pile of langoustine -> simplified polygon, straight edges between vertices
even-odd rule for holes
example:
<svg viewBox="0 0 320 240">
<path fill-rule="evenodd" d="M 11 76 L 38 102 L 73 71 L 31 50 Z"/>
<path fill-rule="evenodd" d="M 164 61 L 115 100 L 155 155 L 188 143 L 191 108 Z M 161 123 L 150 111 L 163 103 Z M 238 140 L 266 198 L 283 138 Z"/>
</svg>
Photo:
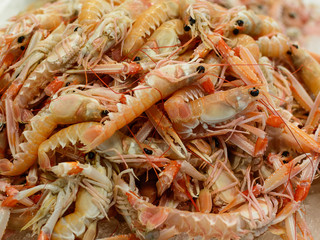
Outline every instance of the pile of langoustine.
<svg viewBox="0 0 320 240">
<path fill-rule="evenodd" d="M 319 10 L 316 6 L 312 7 L 307 5 L 304 0 L 298 0 L 294 1 L 290 0 L 283 0 L 279 1 L 275 0 L 213 0 L 213 1 L 222 5 L 229 8 L 244 5 L 249 9 L 253 10 L 255 13 L 260 14 L 267 15 L 275 19 L 285 33 L 292 39 L 297 40 L 300 42 L 305 42 L 305 38 L 309 36 L 307 35 L 319 34 L 319 16 L 318 12 Z"/>
<path fill-rule="evenodd" d="M 242 7 L 227 9 L 218 4 L 202 0 L 164 0 L 160 1 L 128 0 L 110 2 L 102 0 L 79 1 L 59 0 L 11 18 L 12 22 L 1 32 L 1 125 L 0 168 L 1 180 L 0 237 L 8 238 L 17 231 L 29 229 L 40 239 L 95 239 L 97 222 L 105 218 L 123 218 L 133 233 L 108 239 L 167 239 L 179 235 L 193 237 L 228 239 L 252 238 L 269 231 L 288 239 L 312 239 L 301 208 L 318 169 L 320 148 L 319 137 L 320 72 L 319 57 L 290 41 L 275 20 Z"/>
</svg>

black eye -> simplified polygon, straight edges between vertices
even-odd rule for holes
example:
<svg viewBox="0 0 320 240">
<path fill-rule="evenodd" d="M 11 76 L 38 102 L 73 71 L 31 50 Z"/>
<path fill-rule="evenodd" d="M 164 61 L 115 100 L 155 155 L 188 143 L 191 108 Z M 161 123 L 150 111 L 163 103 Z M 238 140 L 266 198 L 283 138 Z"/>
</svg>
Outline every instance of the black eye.
<svg viewBox="0 0 320 240">
<path fill-rule="evenodd" d="M 142 59 L 138 56 L 136 56 L 133 61 L 140 61 Z"/>
<path fill-rule="evenodd" d="M 201 65 L 197 67 L 196 71 L 199 73 L 204 73 L 205 71 L 205 67 L 204 67 Z"/>
<path fill-rule="evenodd" d="M 67 82 L 65 86 L 69 86 L 70 84 L 70 82 Z"/>
<path fill-rule="evenodd" d="M 189 18 L 189 22 L 191 26 L 194 24 L 195 24 L 196 20 L 194 19 L 190 16 Z"/>
<path fill-rule="evenodd" d="M 297 49 L 299 49 L 299 46 L 295 44 L 293 44 L 291 45 Z"/>
<path fill-rule="evenodd" d="M 153 153 L 153 151 L 147 148 L 144 148 L 143 151 L 148 155 L 152 155 Z"/>
<path fill-rule="evenodd" d="M 185 24 L 184 29 L 186 32 L 190 31 L 190 28 L 187 24 L 186 26 Z"/>
<path fill-rule="evenodd" d="M 218 139 L 216 138 L 214 138 L 215 143 L 215 147 L 219 148 L 220 147 L 220 143 Z"/>
<path fill-rule="evenodd" d="M 238 29 L 234 29 L 233 32 L 234 35 L 238 35 L 239 34 L 239 30 Z"/>
<path fill-rule="evenodd" d="M 17 43 L 22 43 L 24 41 L 25 37 L 24 36 L 20 36 L 17 41 L 19 42 Z"/>
<path fill-rule="evenodd" d="M 103 117 L 108 116 L 109 111 L 108 110 L 104 110 L 102 111 L 101 112 L 101 116 Z"/>
<path fill-rule="evenodd" d="M 283 157 L 288 157 L 290 153 L 287 151 L 283 151 L 282 154 Z"/>
<path fill-rule="evenodd" d="M 4 123 L 0 123 L 0 132 L 2 132 L 5 128 L 6 124 Z"/>
<path fill-rule="evenodd" d="M 77 31 L 79 28 L 80 27 L 76 27 L 74 30 L 74 32 L 78 32 Z"/>
<path fill-rule="evenodd" d="M 238 26 L 243 26 L 244 24 L 243 20 L 237 20 L 236 22 Z"/>
<path fill-rule="evenodd" d="M 93 152 L 89 152 L 88 154 L 87 152 L 87 156 L 89 160 L 91 160 L 95 158 L 95 153 Z"/>
<path fill-rule="evenodd" d="M 292 12 L 291 12 L 288 14 L 290 18 L 295 19 L 296 18 L 296 14 Z"/>
<path fill-rule="evenodd" d="M 258 96 L 259 94 L 259 90 L 254 87 L 253 88 L 249 90 L 250 95 L 254 97 Z"/>
<path fill-rule="evenodd" d="M 22 46 L 20 48 L 22 51 L 26 49 L 24 48 L 26 47 Z"/>
</svg>

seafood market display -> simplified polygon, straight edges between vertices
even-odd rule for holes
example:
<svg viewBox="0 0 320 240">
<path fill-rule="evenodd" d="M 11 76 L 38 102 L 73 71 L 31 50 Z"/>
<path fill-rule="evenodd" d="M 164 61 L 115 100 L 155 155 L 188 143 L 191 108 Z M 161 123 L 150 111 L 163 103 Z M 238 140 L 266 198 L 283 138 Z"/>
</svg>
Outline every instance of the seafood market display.
<svg viewBox="0 0 320 240">
<path fill-rule="evenodd" d="M 300 1 L 269 1 L 145 0 L 55 0 L 30 9 L 10 19 L 9 24 L 0 30 L 0 239 L 11 239 L 22 230 L 27 230 L 36 239 L 95 239 L 102 221 L 105 226 L 113 219 L 126 224 L 130 231 L 105 235 L 103 239 L 169 239 L 174 237 L 212 239 L 253 239 L 268 231 L 285 239 L 313 239 L 302 206 L 314 179 L 318 177 L 318 167 L 320 159 L 320 64 L 320 56 L 303 48 L 303 37 L 309 31 L 307 27 L 318 21 Z"/>
</svg>

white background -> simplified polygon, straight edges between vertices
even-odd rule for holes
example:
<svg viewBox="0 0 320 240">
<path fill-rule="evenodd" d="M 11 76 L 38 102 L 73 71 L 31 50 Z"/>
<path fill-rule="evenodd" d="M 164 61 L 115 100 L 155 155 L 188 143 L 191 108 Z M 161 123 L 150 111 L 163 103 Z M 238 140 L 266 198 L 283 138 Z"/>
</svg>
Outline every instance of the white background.
<svg viewBox="0 0 320 240">
<path fill-rule="evenodd" d="M 3 26 L 7 19 L 15 15 L 19 12 L 22 11 L 28 7 L 34 0 L 0 0 L 0 25 Z"/>
</svg>

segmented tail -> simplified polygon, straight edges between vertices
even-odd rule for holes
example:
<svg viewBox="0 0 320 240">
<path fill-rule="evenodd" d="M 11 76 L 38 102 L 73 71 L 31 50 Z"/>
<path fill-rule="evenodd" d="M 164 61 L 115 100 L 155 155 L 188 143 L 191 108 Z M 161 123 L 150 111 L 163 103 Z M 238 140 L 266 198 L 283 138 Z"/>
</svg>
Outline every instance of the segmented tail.
<svg viewBox="0 0 320 240">
<path fill-rule="evenodd" d="M 2 175 L 16 176 L 25 172 L 35 163 L 37 158 L 38 150 L 40 144 L 47 139 L 55 128 L 56 128 L 56 124 L 54 120 L 51 115 L 41 116 L 38 115 L 31 119 L 30 125 L 31 129 L 23 132 L 24 137 L 27 140 L 19 145 L 22 151 L 18 153 L 14 156 L 15 159 L 13 163 L 6 159 L 0 160 L 0 170 Z"/>
<path fill-rule="evenodd" d="M 104 122 L 104 125 L 98 126 L 94 126 L 87 129 L 85 134 L 92 134 L 92 131 L 97 133 L 97 137 L 93 141 L 82 149 L 87 152 L 96 147 L 112 136 L 115 132 L 131 122 L 138 117 L 145 111 L 157 102 L 161 100 L 161 93 L 155 89 L 145 86 L 141 86 L 135 89 L 135 96 L 126 95 L 126 104 L 117 103 L 118 112 L 109 113 L 109 121 Z"/>
<path fill-rule="evenodd" d="M 70 143 L 74 145 L 78 142 L 85 144 L 89 143 L 92 138 L 87 134 L 85 134 L 90 127 L 94 127 L 100 125 L 99 123 L 95 122 L 84 122 L 82 123 L 75 124 L 61 130 L 42 143 L 39 147 L 38 152 L 37 150 L 39 164 L 41 168 L 46 169 L 50 169 L 51 167 L 49 158 L 47 154 L 50 150 L 53 151 L 59 147 L 63 148 Z"/>
<path fill-rule="evenodd" d="M 260 51 L 263 56 L 280 58 L 286 55 L 286 54 L 289 50 L 290 49 L 289 40 L 284 34 L 278 34 L 270 38 L 267 36 L 260 37 L 257 41 Z"/>
</svg>

